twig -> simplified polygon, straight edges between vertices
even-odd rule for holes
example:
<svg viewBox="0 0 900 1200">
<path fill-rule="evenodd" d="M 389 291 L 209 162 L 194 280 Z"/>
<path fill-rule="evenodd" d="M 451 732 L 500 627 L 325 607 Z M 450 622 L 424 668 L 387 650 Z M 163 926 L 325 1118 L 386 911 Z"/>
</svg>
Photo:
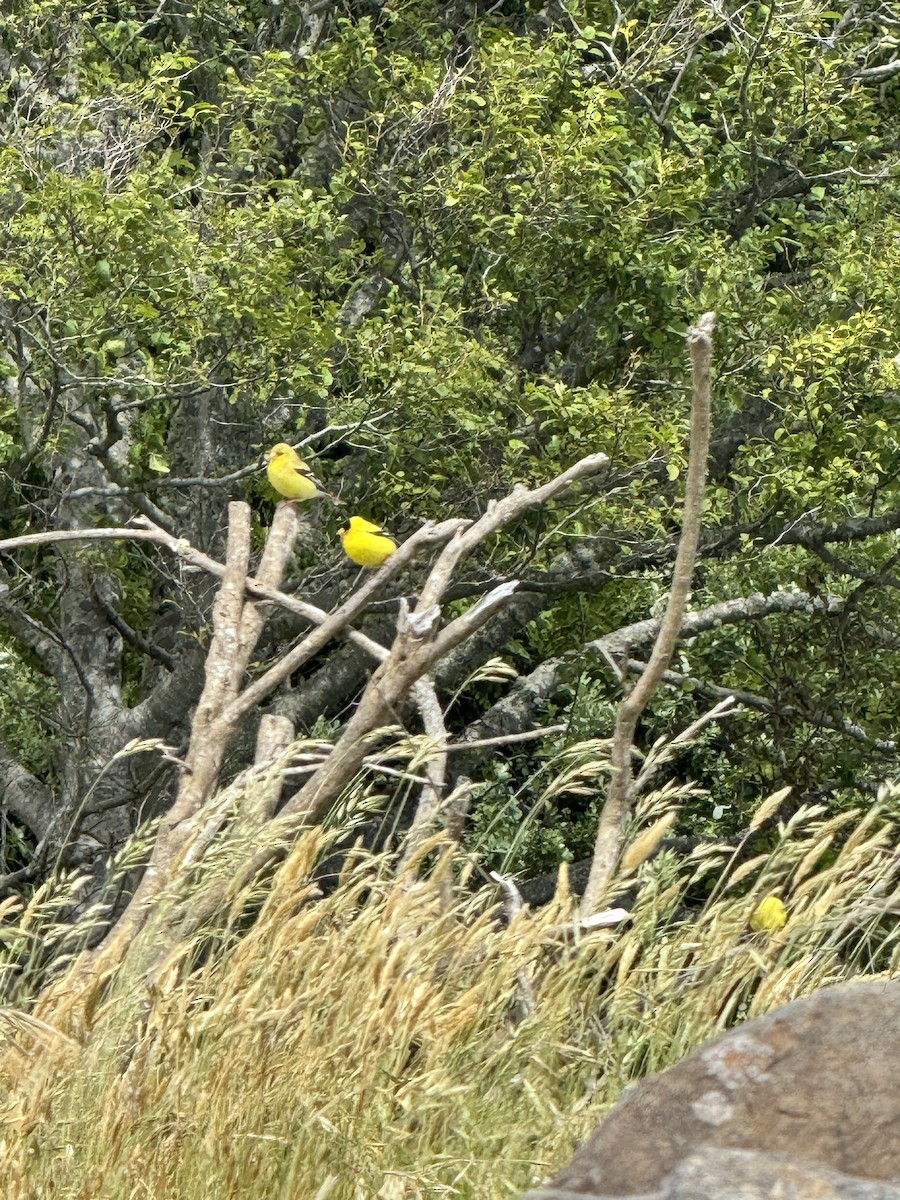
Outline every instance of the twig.
<svg viewBox="0 0 900 1200">
<path fill-rule="evenodd" d="M 729 716 L 737 715 L 742 711 L 734 694 L 727 694 L 710 710 L 702 714 L 685 729 L 663 744 L 662 753 L 649 754 L 633 783 L 632 796 L 637 796 L 645 789 L 657 771 L 673 757 L 676 750 L 690 743 L 708 725 Z M 665 672 L 664 679 L 671 673 Z"/>
<path fill-rule="evenodd" d="M 365 769 L 373 773 L 386 775 L 403 781 L 416 783 L 424 787 L 429 785 L 429 779 L 409 772 L 396 769 L 366 757 L 361 764 Z"/>
<path fill-rule="evenodd" d="M 174 670 L 175 662 L 172 656 L 134 630 L 105 598 L 92 580 L 90 587 L 91 598 L 106 620 L 120 635 L 125 640 L 141 653 L 159 662 L 170 671 Z"/>
<path fill-rule="evenodd" d="M 568 726 L 560 724 L 546 727 L 542 727 L 511 734 L 459 743 L 452 743 L 447 746 L 448 752 L 473 750 L 528 741 L 558 733 L 567 732 Z"/>
<path fill-rule="evenodd" d="M 120 497 L 131 495 L 141 495 L 164 489 L 197 487 L 210 488 L 224 488 L 260 472 L 261 464 L 259 460 L 221 476 L 172 477 L 168 475 L 158 478 L 136 482 L 132 485 L 115 483 L 107 486 L 89 486 L 77 489 L 70 494 L 69 500 L 95 495 Z M 390 414 L 384 414 L 349 424 L 328 426 L 310 434 L 295 445 L 296 449 L 300 450 L 330 434 L 342 435 L 348 433 L 353 434 L 366 427 L 375 427 L 379 421 L 385 420 Z"/>
<path fill-rule="evenodd" d="M 833 731 L 865 744 L 882 753 L 893 755 L 897 753 L 900 743 L 896 739 L 885 740 L 867 734 L 863 728 L 848 718 L 834 717 L 827 713 L 796 705 L 782 705 L 761 695 L 744 690 L 723 687 L 694 676 L 669 670 L 664 673 L 664 681 L 679 687 L 690 685 L 695 691 L 717 699 L 732 699 L 736 704 L 767 714 L 798 720 L 812 726 Z M 628 669 L 640 674 L 647 666 L 638 660 L 629 660 Z M 734 709 L 727 715 L 737 715 L 739 710 Z M 687 730 L 684 735 L 679 735 L 679 740 L 684 740 Z"/>
<path fill-rule="evenodd" d="M 518 1001 L 515 1009 L 511 1015 L 516 1024 L 533 1013 L 535 1006 L 534 990 L 530 975 L 524 967 L 517 971 Z M 493 870 L 489 875 L 502 889 L 505 895 L 504 906 L 507 918 L 510 923 L 524 908 L 522 897 L 514 881 Z"/>
</svg>

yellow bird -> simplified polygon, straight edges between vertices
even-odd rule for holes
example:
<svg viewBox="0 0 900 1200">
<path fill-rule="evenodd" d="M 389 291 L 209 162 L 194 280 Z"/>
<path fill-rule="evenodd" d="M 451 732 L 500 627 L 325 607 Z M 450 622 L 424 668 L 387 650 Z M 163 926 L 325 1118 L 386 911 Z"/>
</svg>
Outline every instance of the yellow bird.
<svg viewBox="0 0 900 1200">
<path fill-rule="evenodd" d="M 271 448 L 266 455 L 267 477 L 273 488 L 282 496 L 290 500 L 310 500 L 322 496 L 335 500 L 323 487 L 306 463 L 289 444 L 280 443 Z"/>
<path fill-rule="evenodd" d="M 378 525 L 359 516 L 351 516 L 347 525 L 340 528 L 339 532 L 346 555 L 354 563 L 365 568 L 375 568 L 381 566 L 397 548 L 397 543 Z"/>
<path fill-rule="evenodd" d="M 782 929 L 787 923 L 788 915 L 786 908 L 782 900 L 774 895 L 769 895 L 761 901 L 754 911 L 750 919 L 751 928 L 758 932 L 776 932 Z"/>
</svg>

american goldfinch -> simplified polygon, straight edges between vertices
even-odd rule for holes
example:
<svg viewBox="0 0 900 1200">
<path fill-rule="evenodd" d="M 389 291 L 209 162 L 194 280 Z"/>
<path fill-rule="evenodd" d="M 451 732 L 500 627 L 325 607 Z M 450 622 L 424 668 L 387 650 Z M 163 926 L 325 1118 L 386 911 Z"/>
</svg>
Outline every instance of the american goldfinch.
<svg viewBox="0 0 900 1200">
<path fill-rule="evenodd" d="M 307 464 L 289 444 L 279 443 L 269 450 L 266 457 L 268 479 L 273 488 L 282 496 L 290 500 L 309 500 L 322 496 L 333 499 L 316 478 Z"/>
<path fill-rule="evenodd" d="M 397 543 L 383 531 L 380 526 L 359 516 L 351 516 L 347 525 L 339 530 L 344 550 L 348 558 L 356 564 L 366 568 L 377 568 L 397 549 Z"/>
<path fill-rule="evenodd" d="M 776 932 L 780 930 L 786 925 L 788 918 L 787 910 L 781 899 L 773 895 L 769 895 L 760 902 L 755 909 L 750 919 L 750 927 L 757 932 L 765 931 Z"/>
</svg>

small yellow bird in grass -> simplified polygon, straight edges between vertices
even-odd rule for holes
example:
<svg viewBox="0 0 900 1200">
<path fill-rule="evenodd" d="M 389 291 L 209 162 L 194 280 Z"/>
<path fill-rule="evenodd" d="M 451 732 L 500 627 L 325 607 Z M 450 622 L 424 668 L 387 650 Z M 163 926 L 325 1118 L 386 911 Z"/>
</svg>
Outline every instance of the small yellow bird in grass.
<svg viewBox="0 0 900 1200">
<path fill-rule="evenodd" d="M 397 548 L 397 543 L 378 525 L 359 516 L 351 516 L 347 525 L 340 528 L 339 532 L 346 555 L 354 563 L 365 568 L 376 568 L 382 565 Z"/>
<path fill-rule="evenodd" d="M 290 500 L 309 500 L 323 496 L 333 501 L 335 500 L 323 487 L 306 463 L 291 446 L 285 443 L 278 443 L 266 453 L 267 477 L 273 488 L 282 496 Z"/>
<path fill-rule="evenodd" d="M 788 918 L 787 910 L 782 900 L 774 895 L 769 895 L 760 902 L 755 909 L 750 919 L 750 926 L 755 931 L 777 932 L 786 925 Z"/>
</svg>

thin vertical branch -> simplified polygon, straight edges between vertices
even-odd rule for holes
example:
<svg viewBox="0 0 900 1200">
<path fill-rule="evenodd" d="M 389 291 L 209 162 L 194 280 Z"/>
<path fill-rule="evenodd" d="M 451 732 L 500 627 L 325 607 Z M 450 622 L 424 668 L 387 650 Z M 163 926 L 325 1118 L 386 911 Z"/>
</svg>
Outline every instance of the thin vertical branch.
<svg viewBox="0 0 900 1200">
<path fill-rule="evenodd" d="M 261 717 L 256 744 L 254 765 L 257 770 L 262 770 L 274 763 L 287 749 L 295 735 L 293 724 L 287 717 L 267 712 Z M 275 813 L 283 786 L 283 776 L 280 771 L 272 770 L 261 778 L 257 790 L 248 797 L 250 810 L 243 815 L 261 823 L 271 818 Z"/>
<path fill-rule="evenodd" d="M 666 611 L 646 669 L 632 690 L 622 701 L 618 710 L 611 754 L 612 773 L 606 801 L 599 821 L 591 869 L 581 908 L 582 918 L 591 916 L 609 883 L 620 857 L 633 797 L 631 759 L 634 737 L 641 714 L 662 680 L 677 642 L 688 601 L 701 530 L 710 432 L 712 337 L 715 321 L 715 313 L 706 313 L 687 334 L 692 367 L 692 400 L 690 446 L 681 534 Z"/>
<path fill-rule="evenodd" d="M 411 688 L 411 695 L 416 704 L 423 723 L 424 730 L 431 744 L 428 749 L 428 758 L 425 764 L 425 772 L 428 782 L 423 786 L 415 815 L 407 835 L 406 845 L 400 864 L 401 875 L 421 843 L 433 832 L 434 823 L 443 798 L 447 773 L 447 745 L 448 739 L 444 716 L 433 680 L 430 675 L 425 675 Z"/>
</svg>

